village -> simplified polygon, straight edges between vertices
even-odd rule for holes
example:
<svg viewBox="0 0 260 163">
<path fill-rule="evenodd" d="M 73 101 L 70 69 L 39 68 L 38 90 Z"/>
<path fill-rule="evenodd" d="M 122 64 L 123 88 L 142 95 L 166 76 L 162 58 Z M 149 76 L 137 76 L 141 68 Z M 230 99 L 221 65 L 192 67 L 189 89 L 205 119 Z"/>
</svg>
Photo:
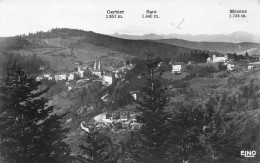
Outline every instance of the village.
<svg viewBox="0 0 260 163">
<path fill-rule="evenodd" d="M 106 69 L 102 69 L 101 66 L 101 61 L 99 60 L 99 61 L 95 60 L 93 68 L 85 65 L 81 65 L 81 66 L 77 65 L 76 71 L 63 72 L 57 73 L 45 73 L 41 75 L 36 77 L 36 81 L 40 81 L 44 79 L 51 80 L 55 80 L 56 82 L 61 81 L 66 82 L 67 88 L 68 86 L 68 91 L 79 88 L 79 85 L 82 87 L 82 84 L 79 84 L 80 83 L 89 82 L 95 80 L 95 81 L 99 81 L 106 86 L 112 85 L 116 78 L 117 79 L 124 79 L 124 77 L 126 73 L 126 71 L 130 70 L 134 67 L 133 66 L 132 64 L 121 67 L 117 69 L 117 68 L 110 67 Z"/>
<path fill-rule="evenodd" d="M 88 83 L 96 81 L 102 83 L 103 88 L 107 87 L 111 85 L 116 81 L 124 81 L 127 72 L 135 67 L 135 65 L 130 63 L 126 63 L 121 67 L 115 68 L 111 66 L 106 68 L 102 66 L 100 59 L 94 61 L 94 65 L 81 65 L 77 64 L 76 71 L 72 71 L 56 73 L 44 73 L 36 78 L 39 81 L 44 79 L 51 80 L 57 82 L 64 82 L 67 88 L 66 92 L 67 91 L 76 91 L 82 88 L 87 87 Z M 236 62 L 232 59 L 228 59 L 228 55 L 220 54 L 211 54 L 207 59 L 207 63 L 195 63 L 195 61 L 188 61 L 188 63 L 180 62 L 171 62 L 167 63 L 163 62 L 158 63 L 158 68 L 166 66 L 166 65 L 171 66 L 171 72 L 173 76 L 179 75 L 186 72 L 188 66 L 201 66 L 214 67 L 218 69 L 219 65 L 224 66 L 227 71 L 232 71 L 240 73 L 243 71 L 250 71 L 254 69 L 257 69 L 257 65 L 254 64 L 254 62 Z M 98 125 L 100 127 L 106 127 L 111 128 L 111 132 L 112 131 L 120 130 L 118 131 L 131 130 L 138 129 L 141 125 L 137 120 L 136 116 L 140 114 L 136 109 L 134 111 L 124 110 L 118 108 L 118 111 L 110 112 L 105 112 L 95 116 L 93 119 Z M 135 90 L 130 92 L 134 101 L 138 100 L 140 92 L 141 91 Z M 102 95 L 101 100 L 107 102 L 109 94 L 105 93 L 107 94 Z M 83 121 L 81 123 L 81 127 L 83 130 L 87 130 L 83 125 L 87 122 Z M 260 59 L 257 57 L 253 57 L 254 61 L 258 61 Z M 67 122 L 71 122 L 71 119 L 68 119 Z M 119 123 L 121 127 L 117 128 Z"/>
<path fill-rule="evenodd" d="M 227 54 L 211 54 L 210 57 L 207 58 L 207 63 L 200 63 L 201 66 L 215 66 L 222 65 L 226 67 L 226 71 L 227 70 L 231 71 L 237 69 L 235 68 L 239 68 L 241 64 L 237 63 L 232 59 L 229 59 Z M 188 63 L 186 64 L 182 62 L 175 62 L 171 63 L 172 65 L 172 73 L 176 73 L 178 74 L 186 70 L 186 65 L 193 65 L 196 63 L 193 61 L 188 61 Z M 255 68 L 255 64 L 250 62 L 244 62 L 243 68 L 246 70 L 246 69 L 250 70 Z M 252 59 L 255 61 L 259 61 L 259 56 L 252 56 Z"/>
</svg>

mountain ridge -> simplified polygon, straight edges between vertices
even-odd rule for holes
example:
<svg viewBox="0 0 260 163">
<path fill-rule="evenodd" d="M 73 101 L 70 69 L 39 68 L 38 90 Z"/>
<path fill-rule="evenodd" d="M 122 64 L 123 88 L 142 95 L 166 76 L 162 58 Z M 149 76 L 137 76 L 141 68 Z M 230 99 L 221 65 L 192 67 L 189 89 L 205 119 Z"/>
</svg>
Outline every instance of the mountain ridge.
<svg viewBox="0 0 260 163">
<path fill-rule="evenodd" d="M 246 42 L 239 43 L 221 42 L 200 42 L 190 41 L 178 39 L 157 39 L 159 40 L 154 40 L 152 41 L 168 44 L 175 45 L 181 47 L 183 47 L 193 49 L 205 50 L 207 51 L 225 53 L 231 53 L 244 51 L 255 48 L 256 50 L 259 49 L 260 49 L 260 43 Z M 254 52 L 252 50 L 252 56 Z"/>
<path fill-rule="evenodd" d="M 120 34 L 116 33 L 112 35 L 112 36 L 120 38 L 129 39 L 139 40 L 146 39 L 153 39 L 151 40 L 160 39 L 181 39 L 189 41 L 209 42 L 228 42 L 232 43 L 251 42 L 260 43 L 260 35 L 256 34 L 252 34 L 247 32 L 241 31 L 237 31 L 229 34 L 216 34 L 212 35 L 204 34 L 197 35 L 185 34 L 176 34 L 160 35 L 152 33 L 149 34 L 139 35 Z"/>
</svg>

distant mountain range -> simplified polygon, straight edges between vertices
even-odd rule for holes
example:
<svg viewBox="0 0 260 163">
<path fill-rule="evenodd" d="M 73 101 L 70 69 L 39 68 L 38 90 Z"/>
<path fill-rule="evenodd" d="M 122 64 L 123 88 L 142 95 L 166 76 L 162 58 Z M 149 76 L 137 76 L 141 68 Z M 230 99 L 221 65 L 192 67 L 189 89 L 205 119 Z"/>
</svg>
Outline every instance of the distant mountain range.
<svg viewBox="0 0 260 163">
<path fill-rule="evenodd" d="M 247 51 L 249 55 L 258 54 L 260 54 L 260 44 L 258 43 L 246 42 L 238 43 L 218 42 L 199 42 L 189 41 L 178 39 L 159 39 L 157 40 L 153 40 L 153 41 L 162 43 L 169 44 L 181 47 L 184 47 L 192 49 L 196 49 L 205 50 L 213 52 L 230 53 L 235 53 L 233 52 L 244 55 Z"/>
<path fill-rule="evenodd" d="M 244 55 L 247 51 L 249 55 L 253 55 L 255 54 L 260 55 L 260 37 L 259 35 L 255 35 L 244 32 L 234 32 L 234 33 L 227 35 L 195 35 L 197 36 L 189 35 L 180 35 L 176 34 L 164 35 L 157 35 L 152 33 L 140 36 L 133 35 L 117 34 L 117 33 L 113 35 L 115 37 L 127 39 L 138 40 L 147 40 L 155 42 L 158 42 L 166 44 L 174 45 L 179 47 L 183 47 L 191 49 L 207 50 L 208 51 L 215 52 L 228 53 L 232 53 L 236 52 L 236 53 Z"/>
<path fill-rule="evenodd" d="M 257 35 L 246 32 L 239 31 L 229 34 L 224 34 L 208 35 L 200 34 L 202 35 L 180 34 L 176 34 L 160 35 L 154 34 L 154 33 L 142 35 L 141 36 L 135 35 L 120 34 L 116 33 L 113 36 L 120 38 L 129 39 L 134 39 L 141 40 L 139 39 L 145 40 L 150 39 L 148 40 L 167 39 L 180 39 L 190 41 L 209 42 L 228 42 L 232 43 L 251 42 L 260 43 L 260 35 Z"/>
</svg>

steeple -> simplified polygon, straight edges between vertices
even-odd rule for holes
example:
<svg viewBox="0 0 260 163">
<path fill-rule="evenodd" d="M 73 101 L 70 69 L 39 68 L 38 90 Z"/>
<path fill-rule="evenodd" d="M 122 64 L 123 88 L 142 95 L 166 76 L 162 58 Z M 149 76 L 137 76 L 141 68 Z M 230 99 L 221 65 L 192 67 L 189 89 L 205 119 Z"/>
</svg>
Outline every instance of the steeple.
<svg viewBox="0 0 260 163">
<path fill-rule="evenodd" d="M 101 69 L 100 61 L 99 59 L 98 70 L 99 72 Z"/>
<path fill-rule="evenodd" d="M 96 59 L 94 65 L 94 70 L 96 70 L 96 65 L 97 67 L 96 63 Z"/>
</svg>

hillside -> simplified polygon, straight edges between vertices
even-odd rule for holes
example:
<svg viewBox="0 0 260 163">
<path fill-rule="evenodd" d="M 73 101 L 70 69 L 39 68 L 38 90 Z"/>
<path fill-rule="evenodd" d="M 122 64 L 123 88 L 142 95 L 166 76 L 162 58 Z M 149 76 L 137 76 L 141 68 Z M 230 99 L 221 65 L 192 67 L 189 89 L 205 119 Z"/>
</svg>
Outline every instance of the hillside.
<svg viewBox="0 0 260 163">
<path fill-rule="evenodd" d="M 67 39 L 71 37 L 79 37 L 83 38 L 78 42 L 90 44 L 97 46 L 106 48 L 129 54 L 138 57 L 143 57 L 145 56 L 144 52 L 153 51 L 156 55 L 161 57 L 162 58 L 169 58 L 174 59 L 176 55 L 182 54 L 185 53 L 189 53 L 193 50 L 192 49 L 181 47 L 176 46 L 147 40 L 129 40 L 115 37 L 102 34 L 95 33 L 91 31 L 87 31 L 74 29 L 64 28 L 57 28 L 51 30 L 47 32 L 38 32 L 34 34 L 31 33 L 25 38 L 36 39 L 34 38 L 43 39 L 58 38 Z M 150 34 L 152 35 L 147 35 L 147 38 L 152 38 L 154 34 Z"/>
<path fill-rule="evenodd" d="M 63 65 L 63 69 L 67 66 L 69 69 L 74 66 L 67 64 L 62 64 L 65 63 L 61 60 L 69 60 L 69 62 L 79 61 L 84 62 L 88 62 L 93 61 L 95 57 L 99 57 L 108 54 L 112 54 L 127 55 L 141 58 L 145 57 L 145 52 L 153 51 L 156 57 L 157 56 L 161 58 L 175 60 L 177 55 L 181 55 L 185 53 L 190 53 L 195 50 L 187 48 L 158 42 L 154 42 L 149 40 L 130 40 L 118 38 L 102 34 L 95 33 L 90 31 L 86 31 L 73 29 L 63 28 L 58 28 L 45 32 L 30 33 L 27 35 L 23 35 L 19 37 L 15 37 L 18 41 L 20 45 L 13 45 L 13 42 L 7 45 L 10 51 L 26 55 L 34 53 L 50 61 L 55 63 L 59 63 L 59 65 Z M 71 49 L 75 53 L 75 57 L 71 56 Z M 102 52 L 92 49 L 103 49 Z M 79 53 L 81 57 L 75 59 Z M 92 55 L 91 59 L 87 57 L 87 56 Z M 82 58 L 83 54 L 85 57 Z"/>
<path fill-rule="evenodd" d="M 247 52 L 249 56 L 256 55 L 260 55 L 260 48 L 252 48 L 242 51 L 237 52 L 238 55 L 245 55 L 246 53 Z"/>
<path fill-rule="evenodd" d="M 158 42 L 183 47 L 194 49 L 207 50 L 207 51 L 216 52 L 229 53 L 246 51 L 249 49 L 255 48 L 256 49 L 260 49 L 260 44 L 258 43 L 247 42 L 237 43 L 218 42 L 195 42 L 178 39 L 162 39 L 158 40 L 155 40 L 153 41 Z"/>
<path fill-rule="evenodd" d="M 175 59 L 176 56 L 185 53 L 189 53 L 194 50 L 191 49 L 163 43 L 150 41 L 148 40 L 130 40 L 118 38 L 106 35 L 94 33 L 93 32 L 90 32 L 86 33 L 85 38 L 81 41 L 90 44 L 96 45 L 97 46 L 104 47 L 122 52 L 138 57 L 142 57 L 141 58 L 145 57 L 145 52 L 149 52 L 150 51 L 154 52 L 155 55 L 160 57 L 163 58 Z"/>
<path fill-rule="evenodd" d="M 8 53 L 17 54 L 24 55 L 22 56 L 35 55 L 39 56 L 43 60 L 50 64 L 51 70 L 56 71 L 64 71 L 73 70 L 80 64 L 92 65 L 96 59 L 103 58 L 101 64 L 103 67 L 107 67 L 110 65 L 121 64 L 127 59 L 133 58 L 133 56 L 107 48 L 85 43 L 80 41 L 83 38 L 79 37 L 69 37 L 65 38 L 57 38 L 39 39 L 36 44 L 31 44 L 24 48 L 20 49 L 8 49 Z M 40 44 L 45 40 L 46 44 Z"/>
</svg>

